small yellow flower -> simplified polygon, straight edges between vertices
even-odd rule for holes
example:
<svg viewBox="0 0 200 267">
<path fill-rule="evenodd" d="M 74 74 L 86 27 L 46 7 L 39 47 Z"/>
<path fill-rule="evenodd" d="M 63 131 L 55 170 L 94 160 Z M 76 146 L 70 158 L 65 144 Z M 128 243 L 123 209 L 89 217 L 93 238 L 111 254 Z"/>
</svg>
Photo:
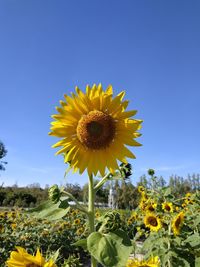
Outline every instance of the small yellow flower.
<svg viewBox="0 0 200 267">
<path fill-rule="evenodd" d="M 15 230 L 17 226 L 17 224 L 16 223 L 12 223 L 11 226 L 12 230 Z"/>
<path fill-rule="evenodd" d="M 155 203 L 151 203 L 147 204 L 147 206 L 145 208 L 146 211 L 149 212 L 154 212 L 157 206 L 157 204 Z"/>
<path fill-rule="evenodd" d="M 175 208 L 176 211 L 179 211 L 180 208 L 177 206 Z"/>
<path fill-rule="evenodd" d="M 8 214 L 8 218 L 12 218 L 12 219 L 16 218 L 16 216 L 15 212 L 9 212 Z"/>
<path fill-rule="evenodd" d="M 151 231 L 155 231 L 157 232 L 162 226 L 161 220 L 153 213 L 147 213 L 145 217 L 144 218 L 144 223 L 146 227 L 150 228 Z"/>
<path fill-rule="evenodd" d="M 75 219 L 74 222 L 75 225 L 79 225 L 81 221 L 79 220 L 81 219 Z"/>
<path fill-rule="evenodd" d="M 84 228 L 82 227 L 77 229 L 76 234 L 79 235 L 83 234 L 84 230 Z"/>
<path fill-rule="evenodd" d="M 7 267 L 44 267 L 57 267 L 51 258 L 47 263 L 45 260 L 39 250 L 39 248 L 37 251 L 35 256 L 33 256 L 27 252 L 24 248 L 20 247 L 16 246 L 17 251 L 12 251 L 10 257 L 7 261 L 7 263 L 6 261 Z"/>
<path fill-rule="evenodd" d="M 153 257 L 147 260 L 148 261 L 140 260 L 142 261 L 135 259 L 129 259 L 127 263 L 126 267 L 158 267 L 160 266 L 160 262 L 158 257 L 156 256 L 157 257 Z"/>
<path fill-rule="evenodd" d="M 190 204 L 194 204 L 194 201 L 192 199 L 188 198 L 186 200 L 185 198 L 185 203 L 186 205 Z"/>
<path fill-rule="evenodd" d="M 186 193 L 185 197 L 188 198 L 189 198 L 193 195 L 189 192 L 187 193 Z"/>
<path fill-rule="evenodd" d="M 171 212 L 172 213 L 174 209 L 173 208 L 173 204 L 170 202 L 166 202 L 162 203 L 162 209 L 167 212 Z"/>
<path fill-rule="evenodd" d="M 139 205 L 140 209 L 144 211 L 146 208 L 148 204 L 148 199 L 144 198 L 141 198 Z"/>
<path fill-rule="evenodd" d="M 98 212 L 96 212 L 95 215 L 96 218 L 99 218 L 100 217 L 100 213 Z"/>
<path fill-rule="evenodd" d="M 135 211 L 131 213 L 131 218 L 135 220 L 138 218 L 138 215 Z"/>
<path fill-rule="evenodd" d="M 184 218 L 184 214 L 185 213 L 181 212 L 172 220 L 172 228 L 174 235 L 178 235 L 180 234 L 180 230 L 183 224 Z"/>
<path fill-rule="evenodd" d="M 133 222 L 132 218 L 129 218 L 127 222 L 128 225 L 131 225 Z"/>
<path fill-rule="evenodd" d="M 145 188 L 142 186 L 138 186 L 138 192 L 140 193 L 144 193 L 145 192 Z"/>
</svg>

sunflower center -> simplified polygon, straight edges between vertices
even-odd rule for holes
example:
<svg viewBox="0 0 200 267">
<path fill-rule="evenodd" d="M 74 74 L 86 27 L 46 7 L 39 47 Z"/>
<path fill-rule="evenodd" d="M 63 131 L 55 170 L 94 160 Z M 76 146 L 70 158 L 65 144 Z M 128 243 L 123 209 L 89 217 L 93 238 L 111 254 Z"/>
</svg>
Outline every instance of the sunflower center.
<svg viewBox="0 0 200 267">
<path fill-rule="evenodd" d="M 86 115 L 82 116 L 82 117 L 78 123 L 77 130 L 77 136 L 80 142 L 86 146 L 87 148 L 94 149 L 103 149 L 109 146 L 112 141 L 113 141 L 115 134 L 115 122 L 113 118 L 111 116 L 104 113 L 100 111 L 91 111 Z"/>
<path fill-rule="evenodd" d="M 149 220 L 150 225 L 155 226 L 159 225 L 158 224 L 157 219 L 153 217 L 150 217 Z"/>
<path fill-rule="evenodd" d="M 103 125 L 102 125 L 99 123 L 95 121 L 91 121 L 93 122 L 88 123 L 87 128 L 88 131 L 91 136 L 95 136 L 98 137 L 102 134 L 103 130 Z"/>
<path fill-rule="evenodd" d="M 170 211 L 171 209 L 169 205 L 166 205 L 165 208 L 167 211 Z"/>
<path fill-rule="evenodd" d="M 179 228 L 179 227 L 181 223 L 181 218 L 179 216 L 175 222 L 175 227 L 178 228 Z"/>
<path fill-rule="evenodd" d="M 151 204 L 148 208 L 149 211 L 154 211 L 155 210 L 153 206 Z"/>
</svg>

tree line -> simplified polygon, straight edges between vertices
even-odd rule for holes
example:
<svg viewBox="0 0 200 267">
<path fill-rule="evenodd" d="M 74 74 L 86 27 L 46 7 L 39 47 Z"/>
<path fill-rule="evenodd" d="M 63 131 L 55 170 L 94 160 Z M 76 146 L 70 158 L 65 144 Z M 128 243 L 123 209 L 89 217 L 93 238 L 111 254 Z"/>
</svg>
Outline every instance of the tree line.
<svg viewBox="0 0 200 267">
<path fill-rule="evenodd" d="M 116 204 L 119 209 L 133 209 L 137 207 L 139 200 L 138 186 L 142 185 L 146 188 L 159 187 L 163 187 L 170 186 L 173 194 L 177 197 L 182 197 L 188 192 L 192 192 L 200 189 L 200 174 L 192 174 L 194 175 L 189 175 L 185 178 L 175 175 L 171 176 L 168 180 L 168 182 L 161 176 L 152 181 L 152 177 L 149 177 L 146 175 L 141 176 L 136 186 L 132 183 L 131 179 L 119 180 L 112 182 L 112 186 L 109 182 L 103 186 L 103 188 L 98 191 L 96 197 L 96 205 L 102 206 L 102 203 L 105 207 L 108 203 L 109 191 L 111 187 L 115 190 L 116 194 Z M 35 183 L 24 187 L 18 187 L 16 184 L 8 187 L 0 186 L 0 206 L 19 207 L 34 207 L 38 205 L 44 201 L 48 199 L 48 193 L 49 187 L 47 184 L 45 188 L 41 188 L 39 184 Z M 79 201 L 83 202 L 87 202 L 88 198 L 88 189 L 87 184 L 81 186 L 78 184 L 65 184 L 64 186 L 66 190 L 75 196 Z"/>
</svg>

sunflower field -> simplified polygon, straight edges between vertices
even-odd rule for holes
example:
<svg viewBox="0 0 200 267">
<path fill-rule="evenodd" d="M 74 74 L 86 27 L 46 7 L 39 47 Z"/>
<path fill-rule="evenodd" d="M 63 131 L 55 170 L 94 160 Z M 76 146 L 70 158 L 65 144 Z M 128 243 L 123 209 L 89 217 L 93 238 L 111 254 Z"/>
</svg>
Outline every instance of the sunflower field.
<svg viewBox="0 0 200 267">
<path fill-rule="evenodd" d="M 126 232 L 132 243 L 132 250 L 126 266 L 170 266 L 189 266 L 200 266 L 199 260 L 200 256 L 200 237 L 199 233 L 200 229 L 200 196 L 199 192 L 193 193 L 187 193 L 183 199 L 175 199 L 171 194 L 169 188 L 161 189 L 156 189 L 156 195 L 154 190 L 150 190 L 140 186 L 138 190 L 141 196 L 139 206 L 134 210 L 106 210 L 98 209 L 95 214 L 95 226 L 97 231 L 101 229 L 104 232 L 113 232 L 120 229 Z M 67 214 L 62 219 L 56 220 L 39 219 L 32 215 L 20 209 L 9 211 L 1 211 L 0 216 L 0 229 L 1 233 L 0 238 L 0 266 L 5 267 L 11 253 L 17 247 L 25 248 L 30 254 L 34 255 L 38 248 L 48 258 L 58 251 L 60 251 L 56 261 L 57 266 L 87 266 L 89 259 L 89 254 L 82 247 L 73 245 L 81 239 L 84 240 L 89 233 L 89 227 L 85 216 L 79 210 L 71 208 Z"/>
</svg>

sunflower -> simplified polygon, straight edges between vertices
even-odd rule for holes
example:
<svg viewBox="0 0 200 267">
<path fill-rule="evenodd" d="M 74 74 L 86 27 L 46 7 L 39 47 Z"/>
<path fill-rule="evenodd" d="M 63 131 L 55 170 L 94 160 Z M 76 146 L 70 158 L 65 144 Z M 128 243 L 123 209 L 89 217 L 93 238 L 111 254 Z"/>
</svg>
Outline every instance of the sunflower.
<svg viewBox="0 0 200 267">
<path fill-rule="evenodd" d="M 174 235 L 178 235 L 180 234 L 180 230 L 183 224 L 184 217 L 184 213 L 182 212 L 180 212 L 172 221 L 172 228 Z"/>
<path fill-rule="evenodd" d="M 146 208 L 148 204 L 147 205 L 147 200 L 142 198 L 140 201 L 139 205 L 140 209 L 144 211 Z"/>
<path fill-rule="evenodd" d="M 149 202 L 145 208 L 146 211 L 149 212 L 154 212 L 157 206 L 157 203 L 154 202 L 150 202 L 150 204 Z"/>
<path fill-rule="evenodd" d="M 42 256 L 42 255 L 38 249 L 35 256 L 33 256 L 27 253 L 27 252 L 24 248 L 16 246 L 17 251 L 12 251 L 10 257 L 11 258 L 6 261 L 7 267 L 17 267 L 15 266 L 22 267 L 56 267 L 56 266 L 51 258 L 47 263 L 45 260 Z"/>
<path fill-rule="evenodd" d="M 82 227 L 80 228 L 78 228 L 76 232 L 76 233 L 78 236 L 84 233 L 84 228 Z"/>
<path fill-rule="evenodd" d="M 145 192 L 145 188 L 142 186 L 138 186 L 138 192 L 140 193 L 144 193 Z"/>
<path fill-rule="evenodd" d="M 185 206 L 189 204 L 194 204 L 194 194 L 193 196 L 190 192 L 186 194 L 184 198 L 184 202 Z"/>
<path fill-rule="evenodd" d="M 4 231 L 4 227 L 3 224 L 0 224 L 0 233 Z"/>
<path fill-rule="evenodd" d="M 144 218 L 144 223 L 146 227 L 150 228 L 151 231 L 155 231 L 157 232 L 162 226 L 161 220 L 153 213 L 147 213 L 145 217 Z"/>
<path fill-rule="evenodd" d="M 189 192 L 187 193 L 186 193 L 185 197 L 188 198 L 189 198 L 193 195 Z"/>
<path fill-rule="evenodd" d="M 103 177 L 106 169 L 113 173 L 118 167 L 118 160 L 127 164 L 127 158 L 135 158 L 135 156 L 125 145 L 136 146 L 142 145 L 135 141 L 135 138 L 139 137 L 141 134 L 137 132 L 141 127 L 142 120 L 129 119 L 136 114 L 136 110 L 126 111 L 129 101 L 122 101 L 125 94 L 124 90 L 115 97 L 113 97 L 113 93 L 112 86 L 108 86 L 104 92 L 100 83 L 97 87 L 95 83 L 91 89 L 88 85 L 86 88 L 86 93 L 82 92 L 77 86 L 75 95 L 74 93 L 70 96 L 65 95 L 65 101 L 60 101 L 61 107 L 56 108 L 59 114 L 51 116 L 56 120 L 52 122 L 52 124 L 50 135 L 63 138 L 52 147 L 63 147 L 55 154 L 63 154 L 65 163 L 69 163 L 73 169 L 81 174 L 87 169 L 88 175 L 95 174 L 99 171 Z"/>
<path fill-rule="evenodd" d="M 174 209 L 173 210 L 173 206 L 171 202 L 166 202 L 162 203 L 162 208 L 164 211 L 171 212 L 172 213 Z"/>
<path fill-rule="evenodd" d="M 17 224 L 15 223 L 11 223 L 11 226 L 12 230 L 15 230 L 17 226 Z"/>
<path fill-rule="evenodd" d="M 135 259 L 129 259 L 127 263 L 126 267 L 158 267 L 160 266 L 160 262 L 158 256 L 154 257 L 153 257 L 147 260 L 148 261 L 142 260 L 142 261 Z"/>
<path fill-rule="evenodd" d="M 176 206 L 175 209 L 177 211 L 179 211 L 180 207 Z"/>
<path fill-rule="evenodd" d="M 79 225 L 81 223 L 80 219 L 75 219 L 74 222 L 75 225 Z"/>
<path fill-rule="evenodd" d="M 98 211 L 95 213 L 95 217 L 98 218 L 100 217 L 100 213 Z"/>
</svg>

